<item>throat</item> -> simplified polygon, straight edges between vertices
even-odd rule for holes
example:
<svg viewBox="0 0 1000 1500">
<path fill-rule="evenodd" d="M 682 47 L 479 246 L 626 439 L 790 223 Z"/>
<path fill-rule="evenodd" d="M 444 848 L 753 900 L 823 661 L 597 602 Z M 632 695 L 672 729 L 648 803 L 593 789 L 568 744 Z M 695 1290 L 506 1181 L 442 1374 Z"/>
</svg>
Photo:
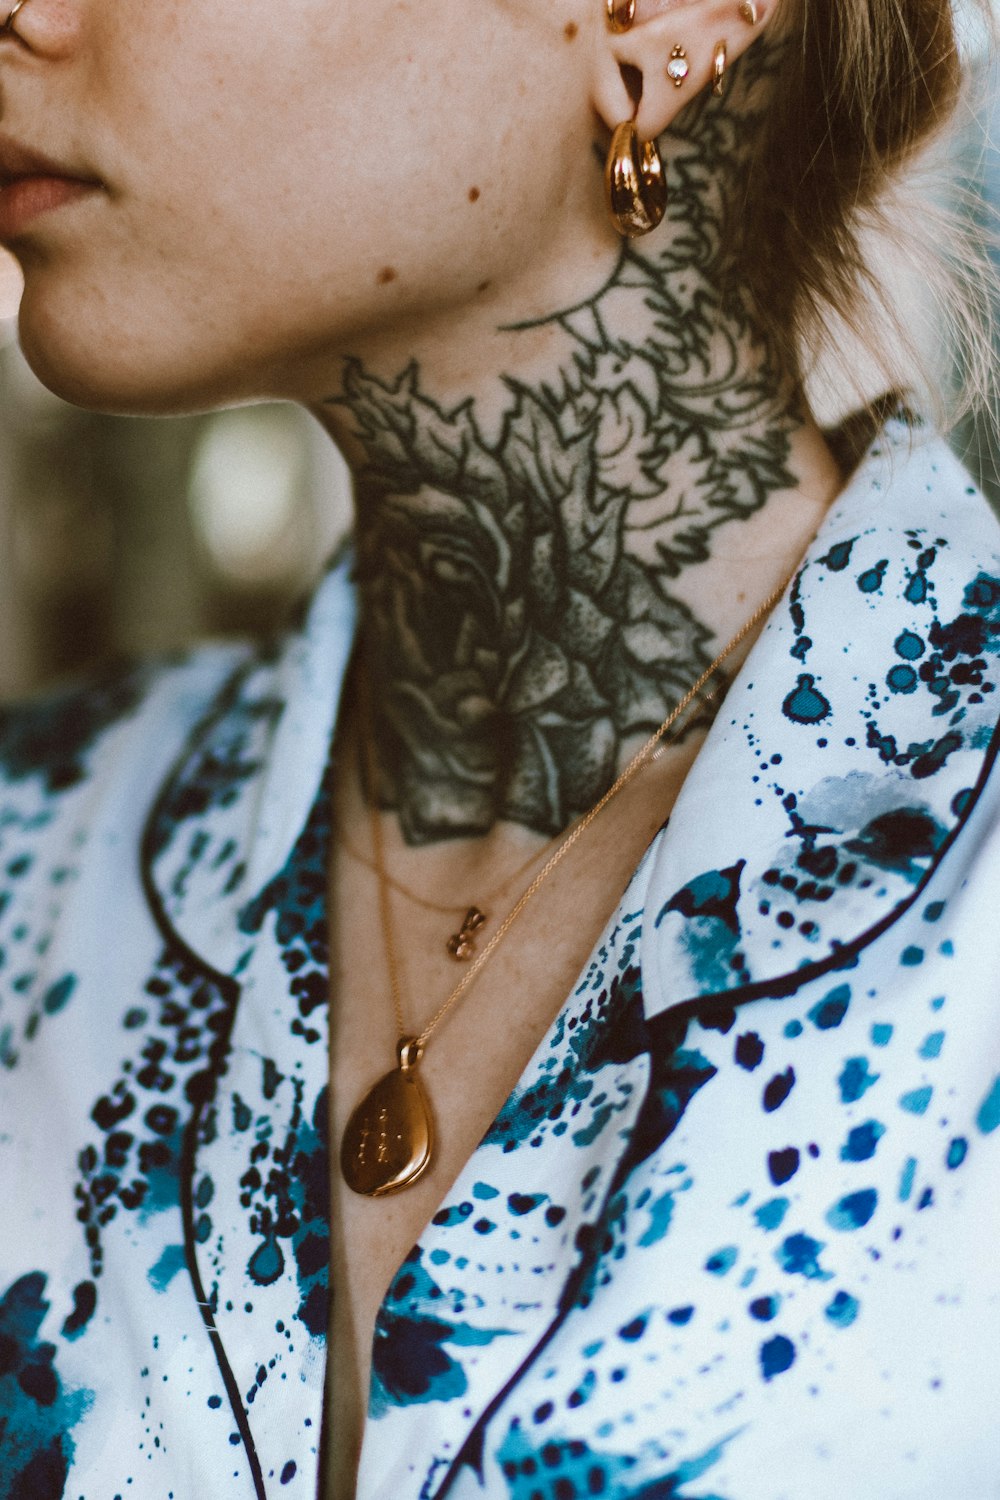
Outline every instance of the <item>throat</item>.
<svg viewBox="0 0 1000 1500">
<path fill-rule="evenodd" d="M 368 429 L 372 461 L 358 480 L 358 545 L 364 646 L 357 666 L 366 678 L 380 807 L 396 812 L 409 845 L 483 836 L 500 823 L 517 824 L 549 839 L 598 801 L 630 756 L 680 702 L 731 634 L 774 587 L 810 534 L 808 511 L 803 510 L 801 535 L 783 536 L 748 577 L 735 532 L 759 538 L 748 522 L 797 483 L 790 461 L 802 422 L 795 410 L 757 411 L 755 420 L 714 431 L 689 409 L 681 429 L 676 408 L 648 401 L 640 386 L 655 368 L 646 350 L 615 354 L 616 384 L 599 387 L 593 355 L 579 352 L 562 396 L 520 389 L 498 443 L 485 442 L 469 405 L 448 412 L 424 394 L 416 368 L 391 385 L 355 370 L 348 379 L 348 398 Z"/>
</svg>

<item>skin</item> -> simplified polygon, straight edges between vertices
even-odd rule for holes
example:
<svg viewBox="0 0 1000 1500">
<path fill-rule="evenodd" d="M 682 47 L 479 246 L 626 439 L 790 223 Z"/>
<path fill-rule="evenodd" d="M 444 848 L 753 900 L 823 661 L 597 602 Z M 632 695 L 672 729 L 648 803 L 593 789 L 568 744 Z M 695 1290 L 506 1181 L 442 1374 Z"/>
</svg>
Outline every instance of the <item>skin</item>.
<svg viewBox="0 0 1000 1500">
<path fill-rule="evenodd" d="M 3 38 L 3 129 L 106 185 L 105 193 L 14 245 L 28 275 L 21 332 L 28 355 L 43 378 L 69 399 L 126 410 L 179 410 L 256 396 L 319 400 L 328 391 L 337 351 L 367 352 L 390 320 L 412 324 L 401 341 L 407 349 L 431 335 L 443 359 L 468 367 L 467 337 L 444 331 L 469 306 L 484 279 L 511 284 L 511 307 L 542 312 L 559 300 L 553 286 L 596 278 L 614 243 L 589 202 L 593 165 L 577 161 L 576 143 L 592 135 L 587 45 L 567 45 L 563 30 L 581 7 L 564 3 L 542 20 L 524 3 L 470 7 L 451 0 L 431 8 L 384 0 L 374 10 L 303 0 L 290 15 L 259 0 L 219 0 L 197 9 L 177 1 L 143 11 L 87 0 L 35 0 L 18 16 L 17 39 Z M 536 130 L 557 145 L 538 172 Z M 123 348 L 111 328 L 127 315 L 131 347 Z M 588 232 L 571 252 L 577 215 L 589 218 Z M 295 235 L 275 235 L 276 225 L 292 222 Z M 574 222 L 563 211 L 567 180 Z"/>
<path fill-rule="evenodd" d="M 38 221 L 11 245 L 26 274 L 20 333 L 29 361 L 52 389 L 81 404 L 129 412 L 181 411 L 273 397 L 309 406 L 342 447 L 356 474 L 358 552 L 378 800 L 392 873 L 456 911 L 454 920 L 400 899 L 393 905 L 413 1019 L 423 1025 L 457 978 L 443 943 L 464 909 L 589 807 L 722 645 L 793 569 L 841 478 L 760 315 L 724 277 L 725 213 L 738 196 L 744 155 L 780 64 L 778 0 L 760 0 L 757 27 L 739 21 L 734 0 L 640 0 L 634 28 L 615 37 L 597 0 L 375 1 L 364 7 L 297 0 L 291 12 L 265 0 L 30 0 L 0 43 L 0 133 L 100 185 Z M 353 1491 L 373 1327 L 385 1286 L 513 1085 L 566 994 L 644 847 L 664 819 L 703 738 L 700 728 L 680 740 L 603 815 L 439 1033 L 421 1066 L 442 1129 L 440 1154 L 420 1185 L 392 1200 L 360 1200 L 332 1179 L 334 1311 L 328 1497 L 345 1500 Z M 369 816 L 358 778 L 358 701 L 348 697 L 333 795 L 345 838 L 331 868 L 331 1088 L 334 1140 L 363 1088 L 391 1064 L 394 1040 L 372 873 L 345 848 L 370 848 Z M 636 112 L 626 82 L 641 83 L 640 136 L 664 136 L 672 203 L 659 230 L 624 249 L 604 210 L 601 157 L 609 128 Z M 713 47 L 725 36 L 732 70 L 724 99 L 706 99 Z M 665 60 L 682 40 L 692 71 L 680 90 L 665 77 Z M 517 885 L 497 897 L 492 922 L 513 902 Z"/>
</svg>

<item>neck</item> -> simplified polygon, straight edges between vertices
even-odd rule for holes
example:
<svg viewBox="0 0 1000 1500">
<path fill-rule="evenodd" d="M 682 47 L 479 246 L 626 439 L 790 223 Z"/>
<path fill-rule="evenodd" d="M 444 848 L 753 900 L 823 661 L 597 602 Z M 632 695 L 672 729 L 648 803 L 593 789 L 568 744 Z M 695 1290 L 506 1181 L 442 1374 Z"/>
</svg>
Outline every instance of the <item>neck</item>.
<svg viewBox="0 0 1000 1500">
<path fill-rule="evenodd" d="M 674 185 L 668 224 L 649 240 L 625 244 L 605 285 L 569 309 L 504 330 L 505 366 L 485 371 L 448 398 L 433 389 L 419 359 L 393 374 L 349 359 L 328 415 L 355 454 L 358 567 L 380 801 L 395 812 L 410 844 L 484 834 L 505 819 L 547 836 L 560 831 L 605 791 L 630 753 L 666 715 L 805 547 L 837 483 L 836 467 L 801 406 L 796 379 L 779 363 L 778 346 L 746 300 L 724 289 L 719 243 L 727 182 L 735 173 L 740 119 L 706 109 L 690 139 L 678 138 L 667 170 Z"/>
</svg>

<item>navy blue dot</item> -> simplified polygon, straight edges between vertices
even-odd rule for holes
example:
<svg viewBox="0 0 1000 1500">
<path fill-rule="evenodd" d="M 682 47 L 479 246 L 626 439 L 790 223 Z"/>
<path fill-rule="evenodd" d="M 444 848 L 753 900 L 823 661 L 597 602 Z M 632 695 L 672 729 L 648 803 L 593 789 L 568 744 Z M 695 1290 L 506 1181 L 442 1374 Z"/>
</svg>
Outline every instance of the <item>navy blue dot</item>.
<svg viewBox="0 0 1000 1500">
<path fill-rule="evenodd" d="M 779 1309 L 779 1299 L 774 1296 L 765 1296 L 753 1300 L 749 1306 L 750 1315 L 760 1321 L 770 1321 L 776 1316 Z"/>
<path fill-rule="evenodd" d="M 773 1112 L 786 1100 L 794 1085 L 795 1079 L 794 1069 L 790 1066 L 782 1073 L 774 1076 L 766 1086 L 763 1092 L 763 1107 L 766 1112 Z"/>
<path fill-rule="evenodd" d="M 618 1330 L 620 1338 L 627 1341 L 637 1341 L 645 1331 L 647 1321 L 645 1316 L 638 1316 Z"/>
<path fill-rule="evenodd" d="M 747 1071 L 753 1071 L 762 1061 L 764 1053 L 764 1045 L 759 1035 L 754 1032 L 747 1032 L 737 1038 L 735 1046 L 735 1062 Z"/>
<path fill-rule="evenodd" d="M 768 1170 L 772 1181 L 776 1186 L 780 1186 L 791 1178 L 798 1169 L 800 1160 L 799 1150 L 794 1147 L 788 1147 L 781 1150 L 770 1152 L 768 1156 Z"/>
<path fill-rule="evenodd" d="M 777 1335 L 761 1346 L 760 1353 L 761 1366 L 764 1379 L 768 1380 L 790 1368 L 795 1358 L 795 1347 L 791 1340 L 782 1335 Z"/>
</svg>

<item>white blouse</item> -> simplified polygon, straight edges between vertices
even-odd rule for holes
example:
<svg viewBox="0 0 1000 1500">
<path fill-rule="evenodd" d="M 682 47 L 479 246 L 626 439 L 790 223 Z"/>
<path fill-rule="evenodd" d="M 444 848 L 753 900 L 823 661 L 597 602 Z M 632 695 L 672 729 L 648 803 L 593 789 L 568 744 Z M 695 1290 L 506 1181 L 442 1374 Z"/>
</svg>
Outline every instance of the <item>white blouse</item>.
<svg viewBox="0 0 1000 1500">
<path fill-rule="evenodd" d="M 504 1107 L 395 1278 L 378 1317 L 359 1495 L 368 1500 L 996 1500 L 1000 1495 L 1000 783 L 997 775 L 1000 528 L 942 442 L 896 422 L 888 426 L 835 506 L 729 694 L 665 827 L 652 842 L 574 989 Z M 81 692 L 0 714 L 0 1179 L 0 1500 L 195 1500 L 317 1496 L 328 1301 L 326 770 L 355 612 L 347 564 L 341 562 L 323 580 L 304 624 L 271 652 L 216 647 L 106 678 Z"/>
</svg>

